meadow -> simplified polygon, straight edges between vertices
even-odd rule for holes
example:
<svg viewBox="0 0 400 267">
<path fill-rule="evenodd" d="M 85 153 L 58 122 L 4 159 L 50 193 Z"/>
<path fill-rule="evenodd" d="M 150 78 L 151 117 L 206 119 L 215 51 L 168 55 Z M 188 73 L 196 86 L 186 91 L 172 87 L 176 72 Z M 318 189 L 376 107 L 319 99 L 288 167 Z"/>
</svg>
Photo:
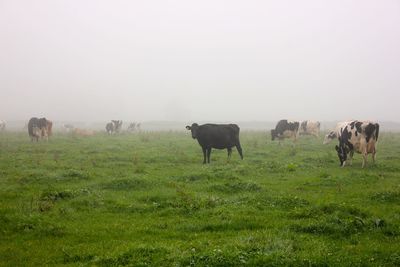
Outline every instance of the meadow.
<svg viewBox="0 0 400 267">
<path fill-rule="evenodd" d="M 81 266 L 336 266 L 400 266 L 400 133 L 382 133 L 378 142 L 377 164 L 373 165 L 370 157 L 366 169 L 361 168 L 362 157 L 356 153 L 352 166 L 340 168 L 333 141 L 330 145 L 322 145 L 322 138 L 301 137 L 295 147 L 288 139 L 280 146 L 264 131 L 241 131 L 241 137 L 244 156 L 243 162 L 235 149 L 228 163 L 226 150 L 213 150 L 210 165 L 203 165 L 201 148 L 188 132 L 155 132 L 108 136 L 102 133 L 86 138 L 57 133 L 47 142 L 31 143 L 26 133 L 0 133 L 0 266 L 31 266 L 54 265 Z"/>
</svg>

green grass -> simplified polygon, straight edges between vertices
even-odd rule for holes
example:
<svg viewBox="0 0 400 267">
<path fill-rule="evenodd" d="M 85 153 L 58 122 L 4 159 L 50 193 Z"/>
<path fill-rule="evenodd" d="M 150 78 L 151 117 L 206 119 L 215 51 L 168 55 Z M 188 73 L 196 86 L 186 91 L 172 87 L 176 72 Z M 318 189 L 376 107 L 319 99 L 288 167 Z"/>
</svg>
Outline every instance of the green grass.
<svg viewBox="0 0 400 267">
<path fill-rule="evenodd" d="M 356 154 L 351 167 L 341 168 L 333 144 L 322 146 L 322 138 L 302 137 L 294 148 L 288 139 L 282 146 L 272 142 L 267 134 L 260 132 L 241 132 L 241 139 L 245 160 L 240 160 L 236 149 L 228 163 L 226 150 L 213 150 L 210 165 L 203 165 L 201 149 L 188 133 L 164 132 L 114 136 L 99 134 L 93 137 L 80 138 L 57 134 L 48 142 L 30 143 L 27 134 L 0 133 L 0 266 L 48 265 L 97 266 L 332 266 L 400 266 L 400 134 L 383 133 L 380 137 L 376 165 L 369 164 L 366 169 L 361 169 L 361 156 Z"/>
</svg>

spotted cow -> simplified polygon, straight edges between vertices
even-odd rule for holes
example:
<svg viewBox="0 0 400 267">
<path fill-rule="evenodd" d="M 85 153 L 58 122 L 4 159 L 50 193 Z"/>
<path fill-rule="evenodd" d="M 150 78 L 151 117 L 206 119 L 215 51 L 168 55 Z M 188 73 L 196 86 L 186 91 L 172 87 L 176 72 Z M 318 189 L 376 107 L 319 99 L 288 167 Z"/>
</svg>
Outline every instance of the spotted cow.
<svg viewBox="0 0 400 267">
<path fill-rule="evenodd" d="M 363 158 L 362 167 L 364 168 L 366 164 L 367 160 L 367 155 L 372 154 L 373 163 L 375 162 L 376 152 L 376 143 L 378 139 L 379 133 L 379 124 L 375 122 L 365 121 L 359 121 L 355 120 L 350 122 L 344 126 L 340 128 L 340 134 L 338 138 L 340 144 L 335 146 L 340 162 L 340 166 L 344 167 L 348 158 L 349 153 L 350 165 L 351 165 L 353 156 L 355 152 L 362 154 Z"/>
<path fill-rule="evenodd" d="M 285 138 L 293 138 L 294 141 L 296 141 L 298 136 L 300 123 L 297 121 L 289 121 L 285 119 L 286 120 L 280 120 L 277 124 L 275 128 L 271 130 L 271 137 L 273 142 L 276 138 L 280 141 L 284 139 Z"/>
</svg>

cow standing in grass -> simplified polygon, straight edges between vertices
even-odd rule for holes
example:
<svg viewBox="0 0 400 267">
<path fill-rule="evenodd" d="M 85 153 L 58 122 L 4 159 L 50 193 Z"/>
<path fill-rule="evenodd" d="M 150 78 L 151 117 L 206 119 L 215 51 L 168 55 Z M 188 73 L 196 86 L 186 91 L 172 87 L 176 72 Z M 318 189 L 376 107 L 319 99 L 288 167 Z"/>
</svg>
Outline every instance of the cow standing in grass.
<svg viewBox="0 0 400 267">
<path fill-rule="evenodd" d="M 115 133 L 119 133 L 122 127 L 122 120 L 112 120 L 111 122 L 106 124 L 106 130 L 109 135 L 111 135 Z"/>
<path fill-rule="evenodd" d="M 361 153 L 363 156 L 362 168 L 364 168 L 366 164 L 367 160 L 367 155 L 372 154 L 373 163 L 375 162 L 376 152 L 376 143 L 378 139 L 379 133 L 379 124 L 374 122 L 364 121 L 359 121 L 355 120 L 350 122 L 345 126 L 341 127 L 340 131 L 339 140 L 339 145 L 336 145 L 335 149 L 336 149 L 340 162 L 340 166 L 345 167 L 348 153 L 350 160 L 350 165 L 351 165 L 354 152 Z"/>
<path fill-rule="evenodd" d="M 296 141 L 298 136 L 300 123 L 297 121 L 280 120 L 277 124 L 275 128 L 271 130 L 271 137 L 273 142 L 276 138 L 277 140 L 278 138 L 279 142 L 285 138 L 293 138 L 294 141 Z"/>
<path fill-rule="evenodd" d="M 316 121 L 306 120 L 307 121 L 302 121 L 300 125 L 299 132 L 300 135 L 310 135 L 314 136 L 318 138 L 319 137 L 320 129 L 320 122 Z"/>
<path fill-rule="evenodd" d="M 192 137 L 193 139 L 197 139 L 198 142 L 202 148 L 203 154 L 203 164 L 210 163 L 210 157 L 212 148 L 221 149 L 227 149 L 228 153 L 228 159 L 230 159 L 232 152 L 232 147 L 236 147 L 242 160 L 243 158 L 242 149 L 240 144 L 239 137 L 240 128 L 235 124 L 209 124 L 199 125 L 196 123 L 194 123 L 190 126 L 186 126 L 186 129 L 191 131 Z"/>
<path fill-rule="evenodd" d="M 47 130 L 48 124 L 47 126 L 47 121 L 45 118 L 41 118 L 39 119 L 35 117 L 34 117 L 30 119 L 28 123 L 28 133 L 31 139 L 31 141 L 35 141 L 34 140 L 38 141 L 40 137 L 46 139 L 44 140 L 48 140 Z"/>
</svg>

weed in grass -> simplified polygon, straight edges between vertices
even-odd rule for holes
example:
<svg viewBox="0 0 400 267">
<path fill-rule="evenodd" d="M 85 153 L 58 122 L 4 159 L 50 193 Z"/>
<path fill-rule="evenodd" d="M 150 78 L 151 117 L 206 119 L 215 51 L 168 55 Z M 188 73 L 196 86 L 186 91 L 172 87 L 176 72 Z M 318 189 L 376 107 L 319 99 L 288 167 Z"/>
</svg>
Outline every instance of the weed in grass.
<svg viewBox="0 0 400 267">
<path fill-rule="evenodd" d="M 263 209 L 273 208 L 284 209 L 293 209 L 301 207 L 304 207 L 309 205 L 308 201 L 297 196 L 287 195 L 289 196 L 276 196 L 266 195 L 262 195 L 258 197 L 253 199 L 250 203 L 254 203 L 256 204 L 258 208 Z"/>
<path fill-rule="evenodd" d="M 141 190 L 145 189 L 149 187 L 149 183 L 146 181 L 142 179 L 136 178 L 127 178 L 125 179 L 116 179 L 100 184 L 100 188 L 102 189 L 111 190 Z"/>
<path fill-rule="evenodd" d="M 398 191 L 385 191 L 383 192 L 378 192 L 373 195 L 372 195 L 371 199 L 382 203 L 400 203 L 400 192 Z"/>
<path fill-rule="evenodd" d="M 296 171 L 298 167 L 297 165 L 293 163 L 290 163 L 286 165 L 286 170 L 290 172 L 292 172 Z"/>
<path fill-rule="evenodd" d="M 261 190 L 262 188 L 258 184 L 250 182 L 227 182 L 229 183 L 220 184 L 216 184 L 210 187 L 210 190 L 218 192 L 229 193 L 229 194 L 243 192 L 256 192 Z"/>
<path fill-rule="evenodd" d="M 167 260 L 166 256 L 168 255 L 168 251 L 162 248 L 142 247 L 138 247 L 140 248 L 135 248 L 113 257 L 108 257 L 102 258 L 96 261 L 96 265 L 103 266 L 124 266 L 128 265 L 133 266 L 167 266 L 170 264 Z"/>
<path fill-rule="evenodd" d="M 180 176 L 174 176 L 170 178 L 173 180 L 174 180 L 182 182 L 191 182 L 202 181 L 207 180 L 211 178 L 209 174 L 205 173 L 200 173 L 196 174 L 192 174 Z"/>
<path fill-rule="evenodd" d="M 89 179 L 90 175 L 86 172 L 81 170 L 71 169 L 70 169 L 61 173 L 61 175 L 59 175 L 55 178 L 58 180 L 66 181 L 71 180 L 71 181 L 78 180 L 85 180 Z"/>
</svg>

